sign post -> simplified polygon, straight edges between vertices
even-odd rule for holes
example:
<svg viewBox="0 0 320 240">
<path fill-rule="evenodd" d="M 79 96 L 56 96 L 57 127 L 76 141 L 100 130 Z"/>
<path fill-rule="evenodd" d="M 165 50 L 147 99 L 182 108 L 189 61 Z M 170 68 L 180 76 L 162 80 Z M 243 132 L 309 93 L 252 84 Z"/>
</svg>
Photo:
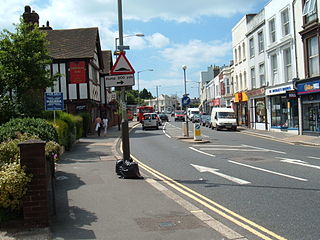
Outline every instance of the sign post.
<svg viewBox="0 0 320 240">
<path fill-rule="evenodd" d="M 53 111 L 54 115 L 54 123 L 55 121 L 55 111 L 58 110 L 64 110 L 64 106 L 63 93 L 61 92 L 47 92 L 49 93 L 45 93 L 45 110 L 48 111 Z"/>
</svg>

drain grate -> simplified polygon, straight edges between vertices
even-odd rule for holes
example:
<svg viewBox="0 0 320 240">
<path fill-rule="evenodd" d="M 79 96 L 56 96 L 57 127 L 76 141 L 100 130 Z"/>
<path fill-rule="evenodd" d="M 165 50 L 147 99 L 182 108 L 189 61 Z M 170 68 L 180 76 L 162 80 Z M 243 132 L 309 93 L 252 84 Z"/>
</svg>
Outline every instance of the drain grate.
<svg viewBox="0 0 320 240">
<path fill-rule="evenodd" d="M 164 228 L 173 227 L 177 225 L 172 222 L 161 222 L 159 225 L 160 227 Z"/>
</svg>

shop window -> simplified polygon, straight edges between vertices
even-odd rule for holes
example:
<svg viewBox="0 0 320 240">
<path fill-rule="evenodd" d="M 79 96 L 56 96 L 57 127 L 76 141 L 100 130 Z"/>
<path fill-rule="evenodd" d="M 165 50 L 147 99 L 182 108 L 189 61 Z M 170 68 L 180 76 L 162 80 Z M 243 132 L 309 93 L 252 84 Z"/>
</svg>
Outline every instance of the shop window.
<svg viewBox="0 0 320 240">
<path fill-rule="evenodd" d="M 265 123 L 266 121 L 266 114 L 265 99 L 263 98 L 258 98 L 260 99 L 255 99 L 255 119 L 257 123 Z"/>
<path fill-rule="evenodd" d="M 310 132 L 320 132 L 320 102 L 319 104 L 320 99 L 320 95 L 318 94 L 311 94 L 303 96 L 303 103 L 302 107 L 303 115 L 303 131 Z"/>
<path fill-rule="evenodd" d="M 298 128 L 298 106 L 297 99 L 287 99 L 285 95 L 281 95 L 279 96 L 273 96 L 271 99 L 271 104 L 272 114 L 271 123 L 272 127 L 283 128 Z"/>
</svg>

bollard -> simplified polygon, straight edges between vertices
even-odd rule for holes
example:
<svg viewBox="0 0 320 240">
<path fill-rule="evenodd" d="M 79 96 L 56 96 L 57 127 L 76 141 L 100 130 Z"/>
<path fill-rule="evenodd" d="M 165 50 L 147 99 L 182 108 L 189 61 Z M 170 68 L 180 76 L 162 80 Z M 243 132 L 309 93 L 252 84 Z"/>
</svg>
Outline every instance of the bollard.
<svg viewBox="0 0 320 240">
<path fill-rule="evenodd" d="M 195 123 L 194 126 L 194 140 L 197 141 L 202 141 L 202 137 L 200 123 Z"/>
</svg>

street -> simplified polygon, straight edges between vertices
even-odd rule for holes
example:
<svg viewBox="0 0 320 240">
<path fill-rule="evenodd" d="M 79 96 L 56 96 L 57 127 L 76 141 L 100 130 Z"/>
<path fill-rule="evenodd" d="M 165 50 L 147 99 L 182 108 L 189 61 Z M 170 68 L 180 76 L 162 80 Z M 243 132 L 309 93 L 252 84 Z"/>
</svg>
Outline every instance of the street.
<svg viewBox="0 0 320 240">
<path fill-rule="evenodd" d="M 131 154 L 148 167 L 149 171 L 162 178 L 164 184 L 211 216 L 248 239 L 320 239 L 318 228 L 320 212 L 318 206 L 320 178 L 318 172 L 320 168 L 319 149 L 315 147 L 296 145 L 245 134 L 240 131 L 217 131 L 201 126 L 203 138 L 211 142 L 203 144 L 198 144 L 194 141 L 187 141 L 176 138 L 182 135 L 181 122 L 175 122 L 173 120 L 165 124 L 162 129 L 142 131 L 140 124 L 131 132 Z M 190 131 L 193 128 L 190 122 Z M 163 180 L 167 180 L 170 184 Z"/>
</svg>

